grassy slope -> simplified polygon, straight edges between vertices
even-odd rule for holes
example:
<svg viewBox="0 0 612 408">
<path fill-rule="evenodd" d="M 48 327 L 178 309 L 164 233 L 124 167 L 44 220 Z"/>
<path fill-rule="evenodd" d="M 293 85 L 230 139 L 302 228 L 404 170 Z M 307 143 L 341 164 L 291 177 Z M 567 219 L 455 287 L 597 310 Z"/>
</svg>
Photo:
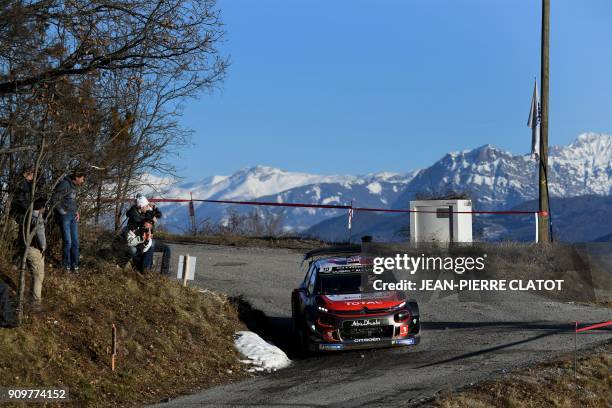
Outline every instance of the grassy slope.
<svg viewBox="0 0 612 408">
<path fill-rule="evenodd" d="M 568 354 L 554 361 L 543 363 L 521 372 L 514 373 L 499 380 L 482 383 L 458 393 L 444 396 L 435 401 L 435 406 L 445 408 L 472 407 L 476 408 L 495 407 L 594 407 L 607 407 L 612 406 L 612 342 L 606 345 L 594 351 L 590 350 L 579 358 L 576 382 L 574 384 L 573 354 Z"/>
<path fill-rule="evenodd" d="M 137 273 L 120 269 L 115 265 L 107 265 L 96 270 L 85 271 L 78 277 L 67 276 L 56 269 L 48 269 L 44 287 L 45 312 L 38 314 L 29 314 L 23 326 L 17 329 L 0 329 L 0 386 L 67 386 L 76 406 L 122 406 L 158 401 L 162 398 L 182 394 L 245 376 L 233 346 L 233 335 L 241 326 L 235 309 L 225 297 L 208 292 L 203 294 L 157 275 L 142 276 Z M 112 323 L 117 325 L 118 341 L 117 369 L 114 373 L 110 368 L 111 328 Z"/>
</svg>

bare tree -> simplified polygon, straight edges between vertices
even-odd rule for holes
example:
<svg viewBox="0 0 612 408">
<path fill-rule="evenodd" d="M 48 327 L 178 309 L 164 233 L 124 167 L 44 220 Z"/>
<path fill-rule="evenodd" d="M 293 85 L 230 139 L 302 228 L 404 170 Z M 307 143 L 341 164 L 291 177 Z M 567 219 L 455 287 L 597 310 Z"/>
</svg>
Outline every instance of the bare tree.
<svg viewBox="0 0 612 408">
<path fill-rule="evenodd" d="M 13 190 L 25 163 L 36 162 L 36 175 L 31 194 L 49 196 L 56 182 L 77 166 L 90 170 L 87 185 L 80 190 L 83 220 L 93 216 L 98 222 L 102 213 L 112 211 L 117 229 L 125 201 L 142 183 L 142 176 L 147 172 L 173 173 L 168 156 L 174 149 L 187 143 L 190 133 L 181 127 L 178 121 L 185 98 L 195 97 L 204 90 L 213 90 L 224 77 L 229 62 L 218 54 L 217 47 L 224 34 L 215 0 L 14 0 L 0 2 L 0 208 L 0 241 L 5 244 L 10 223 L 10 210 Z M 32 239 L 30 224 L 33 202 L 25 218 L 20 239 L 27 249 Z M 20 300 L 23 296 L 25 260 L 22 256 L 19 290 Z"/>
<path fill-rule="evenodd" d="M 224 74 L 226 62 L 218 57 L 215 45 L 222 36 L 221 24 L 214 0 L 82 0 L 40 0 L 36 1 L 3 1 L 0 17 L 0 94 L 20 93 L 25 88 L 53 82 L 61 78 L 83 75 L 98 71 L 123 71 L 127 69 L 139 69 L 148 74 L 170 77 L 178 72 L 189 81 L 200 85 L 213 84 Z"/>
<path fill-rule="evenodd" d="M 40 0 L 36 1 L 4 1 L 0 10 L 0 151 L 8 154 L 0 154 L 0 184 L 10 187 L 21 164 L 33 160 L 43 127 L 49 144 L 41 177 L 51 179 L 72 167 L 85 164 L 92 170 L 89 184 L 81 193 L 95 203 L 91 213 L 98 221 L 101 212 L 113 210 L 116 229 L 126 201 L 142 183 L 142 175 L 147 172 L 173 173 L 167 154 L 187 143 L 190 132 L 180 127 L 178 121 L 184 99 L 197 96 L 202 90 L 212 89 L 223 79 L 228 62 L 219 55 L 216 47 L 223 36 L 223 28 L 214 0 L 156 0 L 150 1 L 116 0 L 73 1 Z M 41 124 L 51 95 L 55 96 L 51 123 Z M 104 195 L 116 198 L 112 203 L 101 200 Z M 2 202 L 11 201 L 5 190 Z M 5 211 L 3 225 L 8 225 Z"/>
</svg>

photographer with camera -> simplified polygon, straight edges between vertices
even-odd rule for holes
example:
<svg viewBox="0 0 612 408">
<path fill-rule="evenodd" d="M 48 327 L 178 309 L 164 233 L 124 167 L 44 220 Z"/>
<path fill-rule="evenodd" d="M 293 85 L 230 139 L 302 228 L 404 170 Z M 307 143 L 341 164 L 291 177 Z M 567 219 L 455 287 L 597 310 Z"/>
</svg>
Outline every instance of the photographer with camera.
<svg viewBox="0 0 612 408">
<path fill-rule="evenodd" d="M 151 247 L 153 246 L 152 231 L 153 225 L 152 220 L 144 220 L 139 226 L 134 229 L 128 229 L 126 239 L 134 263 L 140 272 L 147 272 L 150 267 L 148 260 L 148 256 L 146 254 L 150 252 L 152 255 Z"/>
<path fill-rule="evenodd" d="M 136 197 L 136 203 L 129 208 L 126 213 L 127 221 L 127 229 L 132 231 L 141 226 L 144 221 L 148 220 L 154 223 L 160 218 L 162 217 L 162 213 L 154 204 L 149 202 L 145 196 L 138 194 Z"/>
<path fill-rule="evenodd" d="M 139 194 L 136 197 L 136 203 L 126 212 L 127 220 L 127 231 L 126 238 L 130 252 L 138 268 L 142 272 L 147 272 L 153 267 L 153 257 L 155 252 L 162 252 L 162 258 L 161 273 L 165 275 L 169 275 L 171 250 L 166 244 L 154 240 L 153 235 L 155 222 L 162 217 L 162 213 L 155 205 L 151 203 L 143 195 Z"/>
</svg>

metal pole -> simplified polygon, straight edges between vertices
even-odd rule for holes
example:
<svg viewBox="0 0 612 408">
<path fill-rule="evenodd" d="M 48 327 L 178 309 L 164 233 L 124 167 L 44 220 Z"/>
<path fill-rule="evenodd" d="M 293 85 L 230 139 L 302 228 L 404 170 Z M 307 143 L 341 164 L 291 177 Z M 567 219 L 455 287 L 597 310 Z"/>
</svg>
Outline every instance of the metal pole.
<svg viewBox="0 0 612 408">
<path fill-rule="evenodd" d="M 195 235 L 197 234 L 196 224 L 195 211 L 192 193 L 190 191 L 190 195 L 191 199 L 189 203 L 189 214 L 191 219 L 192 229 L 192 234 Z"/>
<path fill-rule="evenodd" d="M 577 388 L 577 343 L 578 323 L 576 320 L 575 325 L 575 329 L 574 344 L 575 348 L 574 359 L 574 383 L 576 390 Z"/>
<path fill-rule="evenodd" d="M 535 214 L 534 212 L 535 218 L 535 243 L 538 243 L 539 237 L 539 219 L 537 211 Z"/>
<path fill-rule="evenodd" d="M 348 222 L 347 235 L 348 233 L 347 242 L 350 243 L 351 241 L 352 219 L 354 214 L 353 209 L 353 200 L 351 200 L 350 208 L 348 210 Z"/>
<path fill-rule="evenodd" d="M 539 226 L 538 230 L 539 236 L 539 242 L 550 242 L 549 227 L 549 213 L 548 180 L 547 176 L 548 166 L 548 134 L 549 112 L 549 43 L 550 21 L 550 0 L 542 0 L 541 66 L 541 125 L 540 144 L 539 187 Z"/>
</svg>

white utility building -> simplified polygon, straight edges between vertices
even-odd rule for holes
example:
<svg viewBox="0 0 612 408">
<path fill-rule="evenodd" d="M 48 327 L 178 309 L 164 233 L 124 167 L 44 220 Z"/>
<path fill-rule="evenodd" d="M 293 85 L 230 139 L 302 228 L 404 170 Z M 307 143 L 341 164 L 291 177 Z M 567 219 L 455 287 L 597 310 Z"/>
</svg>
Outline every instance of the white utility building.
<svg viewBox="0 0 612 408">
<path fill-rule="evenodd" d="M 450 200 L 419 200 L 410 202 L 410 210 L 415 212 L 410 212 L 410 230 L 411 242 L 438 242 L 442 243 L 455 242 L 472 243 L 472 205 L 471 200 L 461 199 L 452 199 Z"/>
</svg>

